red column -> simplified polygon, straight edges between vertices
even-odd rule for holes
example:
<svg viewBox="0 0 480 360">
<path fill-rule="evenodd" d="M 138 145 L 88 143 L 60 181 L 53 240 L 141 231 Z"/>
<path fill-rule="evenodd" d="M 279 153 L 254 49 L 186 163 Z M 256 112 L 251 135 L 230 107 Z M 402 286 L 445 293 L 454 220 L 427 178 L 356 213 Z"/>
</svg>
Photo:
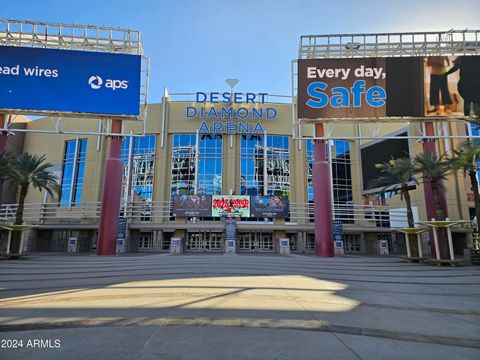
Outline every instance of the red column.
<svg viewBox="0 0 480 360">
<path fill-rule="evenodd" d="M 436 208 L 430 183 L 428 181 L 424 183 L 424 191 L 425 203 L 428 221 L 436 217 Z M 437 155 L 436 147 L 434 139 L 424 139 L 422 145 L 424 153 L 429 152 L 435 155 Z M 425 136 L 435 136 L 434 126 L 434 122 L 425 122 Z M 440 188 L 440 197 L 446 216 L 448 216 L 448 210 L 446 200 L 446 195 L 444 190 Z M 434 243 L 433 242 L 433 233 L 434 232 L 430 231 L 430 247 L 432 256 L 435 257 L 436 256 Z"/>
<path fill-rule="evenodd" d="M 0 152 L 6 150 L 8 137 L 8 132 L 2 131 L 4 127 L 7 120 L 7 118 L 6 114 L 0 114 Z M 0 204 L 2 203 L 3 191 L 3 185 L 4 184 L 0 185 Z"/>
<path fill-rule="evenodd" d="M 334 257 L 332 222 L 331 186 L 329 165 L 326 154 L 326 141 L 322 140 L 317 140 L 314 145 L 315 153 L 315 160 L 313 166 L 313 176 L 312 178 L 314 194 L 314 208 L 315 230 L 316 255 L 324 257 Z M 324 124 L 315 124 L 315 137 L 324 137 Z"/>
<path fill-rule="evenodd" d="M 116 242 L 118 226 L 118 220 L 120 209 L 121 185 L 123 168 L 123 164 L 121 158 L 121 154 L 122 140 L 120 136 L 110 137 L 110 151 L 109 158 L 105 160 L 102 195 L 102 201 L 99 227 L 97 255 L 116 255 Z M 112 133 L 121 133 L 121 128 L 122 124 L 121 120 L 116 119 L 112 119 Z"/>
<path fill-rule="evenodd" d="M 7 116 L 4 114 L 0 114 L 0 152 L 6 150 L 7 141 L 8 137 L 8 133 L 1 130 L 4 128 Z"/>
</svg>

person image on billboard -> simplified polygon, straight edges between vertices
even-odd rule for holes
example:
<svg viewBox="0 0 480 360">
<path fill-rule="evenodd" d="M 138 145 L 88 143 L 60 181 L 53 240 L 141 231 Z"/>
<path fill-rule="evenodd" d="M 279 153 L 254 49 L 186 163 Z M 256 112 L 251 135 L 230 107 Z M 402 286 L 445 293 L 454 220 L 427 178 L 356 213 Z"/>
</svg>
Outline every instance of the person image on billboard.
<svg viewBox="0 0 480 360">
<path fill-rule="evenodd" d="M 448 86 L 447 76 L 445 75 L 446 69 L 450 64 L 448 57 L 444 56 L 432 56 L 427 58 L 427 65 L 430 69 L 430 104 L 434 109 L 435 115 L 442 115 L 446 113 L 450 115 L 451 111 L 449 107 L 452 103 L 450 92 Z"/>
<path fill-rule="evenodd" d="M 444 74 L 447 77 L 459 70 L 459 80 L 457 84 L 458 90 L 464 101 L 463 111 L 465 116 L 469 116 L 471 104 L 478 108 L 480 104 L 480 58 L 476 56 L 459 56 L 454 61 L 454 66 Z"/>
</svg>

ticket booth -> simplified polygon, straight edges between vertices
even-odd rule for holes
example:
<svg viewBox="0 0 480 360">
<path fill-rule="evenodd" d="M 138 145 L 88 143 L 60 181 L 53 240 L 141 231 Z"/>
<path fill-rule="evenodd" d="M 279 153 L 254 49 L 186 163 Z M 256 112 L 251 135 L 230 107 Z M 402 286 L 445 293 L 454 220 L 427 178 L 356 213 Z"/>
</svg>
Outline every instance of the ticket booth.
<svg viewBox="0 0 480 360">
<path fill-rule="evenodd" d="M 334 251 L 335 255 L 344 255 L 344 244 L 343 239 L 337 240 L 336 238 L 334 241 Z"/>
<path fill-rule="evenodd" d="M 279 241 L 279 253 L 283 255 L 289 255 L 290 253 L 290 239 L 288 238 L 280 238 Z"/>
<path fill-rule="evenodd" d="M 182 239 L 183 238 L 176 237 L 172 237 L 170 241 L 170 253 L 175 254 L 179 254 L 183 252 Z"/>
<path fill-rule="evenodd" d="M 382 255 L 389 255 L 388 241 L 381 239 L 383 240 L 379 240 L 379 254 Z"/>
<path fill-rule="evenodd" d="M 74 253 L 78 252 L 78 238 L 76 237 L 69 237 L 67 245 L 67 253 Z"/>
</svg>

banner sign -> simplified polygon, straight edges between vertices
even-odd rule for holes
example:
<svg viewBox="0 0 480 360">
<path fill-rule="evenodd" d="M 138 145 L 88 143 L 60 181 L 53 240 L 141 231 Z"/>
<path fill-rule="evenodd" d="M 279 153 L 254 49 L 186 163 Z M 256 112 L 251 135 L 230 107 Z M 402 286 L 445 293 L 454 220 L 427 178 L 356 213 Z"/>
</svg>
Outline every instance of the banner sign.
<svg viewBox="0 0 480 360">
<path fill-rule="evenodd" d="M 252 196 L 251 211 L 251 217 L 285 218 L 289 217 L 289 206 L 288 197 L 284 196 Z"/>
<path fill-rule="evenodd" d="M 237 231 L 236 223 L 236 219 L 234 218 L 230 218 L 226 220 L 225 227 L 225 237 L 227 242 L 227 246 L 233 247 L 234 246 L 234 242 L 236 239 L 236 229 Z"/>
<path fill-rule="evenodd" d="M 471 105 L 480 103 L 480 56 L 461 56 L 455 57 L 434 56 L 428 57 L 329 59 L 298 59 L 298 117 L 306 119 L 405 116 L 469 116 Z"/>
<path fill-rule="evenodd" d="M 0 109 L 7 109 L 26 112 L 31 111 L 45 111 L 49 112 L 98 114 L 134 117 L 139 116 L 140 98 L 141 66 L 141 56 L 135 55 L 105 53 L 86 51 L 0 46 Z"/>
<path fill-rule="evenodd" d="M 212 198 L 212 217 L 250 217 L 250 197 L 248 196 L 235 195 L 223 196 L 218 196 L 214 195 Z"/>
<path fill-rule="evenodd" d="M 127 219 L 124 217 L 119 217 L 118 220 L 117 239 L 125 239 L 126 237 L 126 233 Z"/>
<path fill-rule="evenodd" d="M 172 210 L 173 216 L 180 217 L 191 217 L 196 216 L 209 217 L 211 213 L 212 201 L 212 196 L 206 195 L 187 195 L 174 194 L 172 197 Z"/>
<path fill-rule="evenodd" d="M 343 223 L 342 222 L 341 220 L 333 220 L 333 237 L 335 242 L 340 241 L 344 241 Z"/>
</svg>

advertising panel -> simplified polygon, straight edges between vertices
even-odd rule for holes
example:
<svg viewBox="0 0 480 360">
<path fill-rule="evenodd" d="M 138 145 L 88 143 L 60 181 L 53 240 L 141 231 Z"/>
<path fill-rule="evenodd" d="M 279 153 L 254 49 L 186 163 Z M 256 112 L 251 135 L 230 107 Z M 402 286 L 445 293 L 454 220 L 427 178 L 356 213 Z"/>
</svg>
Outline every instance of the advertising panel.
<svg viewBox="0 0 480 360">
<path fill-rule="evenodd" d="M 139 116 L 141 71 L 141 56 L 137 55 L 118 54 L 68 50 L 0 46 L 0 109 L 7 109 L 27 112 L 44 111 L 50 112 L 98 114 L 134 117 Z"/>
<path fill-rule="evenodd" d="M 250 217 L 250 196 L 232 195 L 221 195 L 215 196 L 215 194 L 212 198 L 212 217 Z"/>
<path fill-rule="evenodd" d="M 211 216 L 212 200 L 212 196 L 206 195 L 187 195 L 173 194 L 172 197 L 172 210 L 173 216 L 181 217 L 203 216 L 207 217 Z"/>
<path fill-rule="evenodd" d="M 375 165 L 389 162 L 392 158 L 395 159 L 410 157 L 409 144 L 408 139 L 402 138 L 397 139 L 383 139 L 377 140 L 364 144 L 360 147 L 363 193 L 374 193 L 382 190 L 383 186 L 375 185 L 374 180 L 382 176 L 382 171 Z M 408 131 L 401 131 L 395 136 L 404 137 L 408 135 Z M 397 187 L 392 187 L 393 191 Z"/>
<path fill-rule="evenodd" d="M 423 58 L 425 66 L 424 86 L 425 106 L 425 116 L 469 116 L 472 104 L 476 107 L 480 104 L 480 56 L 460 56 L 456 57 L 438 56 Z"/>
<path fill-rule="evenodd" d="M 461 56 L 455 57 L 435 56 L 426 58 L 422 57 L 335 59 L 314 59 L 298 60 L 298 117 L 305 119 L 330 118 L 381 117 L 396 116 L 455 116 L 470 115 L 470 109 L 480 104 L 480 56 Z"/>
<path fill-rule="evenodd" d="M 230 218 L 226 220 L 225 227 L 225 236 L 227 243 L 228 246 L 234 246 L 234 242 L 236 239 L 236 232 L 237 228 L 236 219 L 232 218 Z"/>
<path fill-rule="evenodd" d="M 289 206 L 288 197 L 284 196 L 252 196 L 251 211 L 251 216 L 254 217 L 285 218 L 289 217 Z"/>
</svg>

